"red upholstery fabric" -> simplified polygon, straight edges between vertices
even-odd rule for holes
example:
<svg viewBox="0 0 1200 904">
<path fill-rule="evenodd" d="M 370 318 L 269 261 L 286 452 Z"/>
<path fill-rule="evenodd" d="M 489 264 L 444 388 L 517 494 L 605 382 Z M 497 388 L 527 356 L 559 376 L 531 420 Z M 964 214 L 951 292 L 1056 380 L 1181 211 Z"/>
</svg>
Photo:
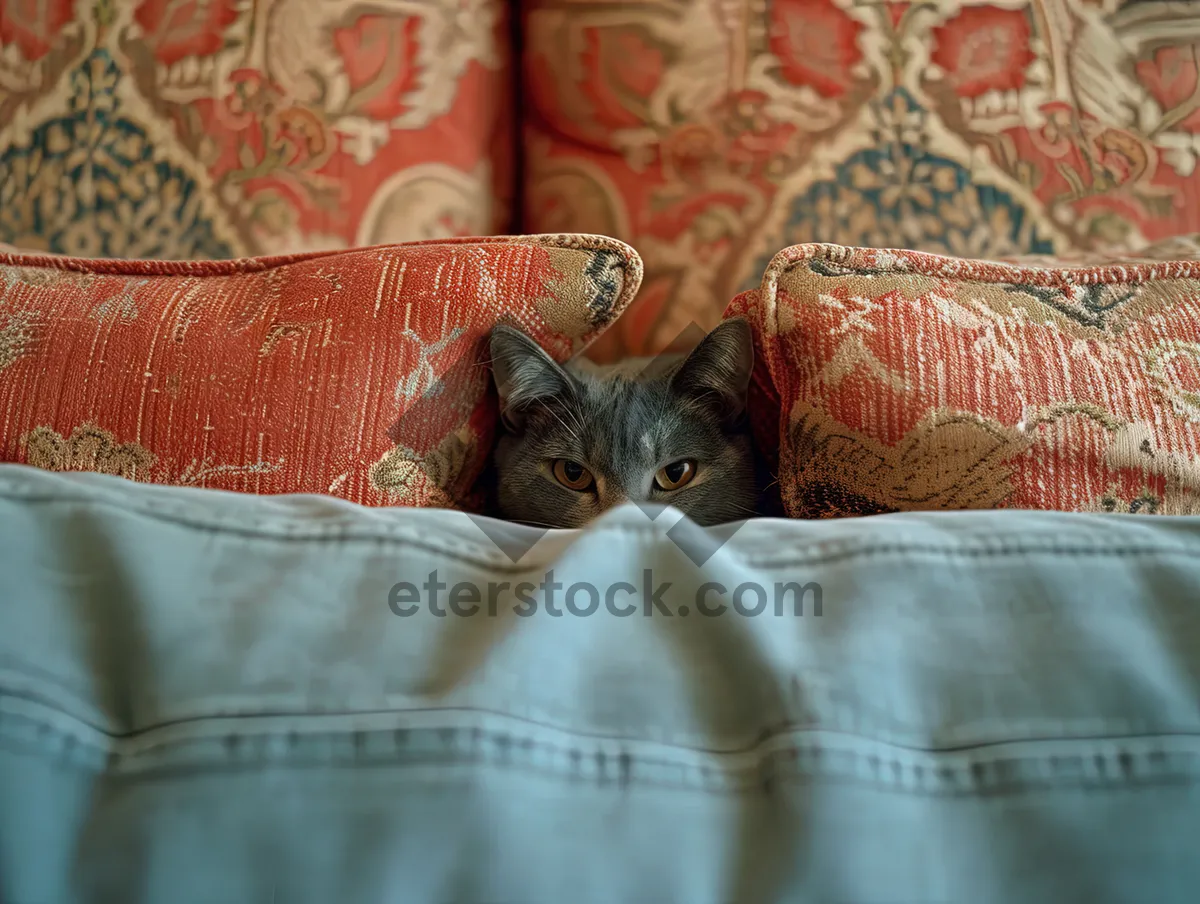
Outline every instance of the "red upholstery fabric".
<svg viewBox="0 0 1200 904">
<path fill-rule="evenodd" d="M 592 349 L 596 358 L 655 353 L 694 322 L 711 329 L 734 293 L 755 287 L 774 252 L 793 243 L 827 242 L 851 246 L 905 248 L 981 259 L 1078 251 L 1136 253 L 1147 243 L 1200 230 L 1197 91 L 1200 18 L 1189 5 L 1167 0 L 1117 0 L 1059 3 L 941 0 L 937 3 L 776 0 L 772 2 L 523 0 L 526 99 L 524 230 L 601 232 L 630 241 L 646 259 L 646 287 L 626 318 Z"/>
<path fill-rule="evenodd" d="M 249 3 L 232 0 L 138 0 L 98 3 L 46 0 L 0 3 L 0 241 L 23 248 L 86 257 L 195 259 L 274 254 L 511 231 L 515 130 L 509 7 L 506 0 L 441 0 L 402 4 L 277 0 Z"/>
</svg>

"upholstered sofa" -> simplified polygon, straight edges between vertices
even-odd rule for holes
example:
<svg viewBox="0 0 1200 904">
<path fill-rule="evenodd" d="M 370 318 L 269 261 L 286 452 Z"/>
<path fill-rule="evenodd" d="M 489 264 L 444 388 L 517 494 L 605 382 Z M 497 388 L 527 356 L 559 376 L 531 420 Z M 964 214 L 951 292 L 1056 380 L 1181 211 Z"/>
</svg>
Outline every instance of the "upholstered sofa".
<svg viewBox="0 0 1200 904">
<path fill-rule="evenodd" d="M 429 902 L 435 904 L 602 902 L 945 904 L 1196 901 L 1200 867 L 1200 263 L 1195 260 L 1199 16 L 1188 3 L 1108 0 L 903 3 L 821 0 L 636 2 L 49 0 L 0 4 L 0 409 L 0 904 Z M 516 319 L 557 359 L 645 354 L 695 336 L 727 315 L 749 319 L 757 358 L 749 402 L 758 450 L 777 477 L 784 516 L 701 529 L 674 510 L 621 506 L 582 530 L 544 531 L 489 518 L 476 503 L 498 415 L 477 348 L 495 322 Z"/>
</svg>

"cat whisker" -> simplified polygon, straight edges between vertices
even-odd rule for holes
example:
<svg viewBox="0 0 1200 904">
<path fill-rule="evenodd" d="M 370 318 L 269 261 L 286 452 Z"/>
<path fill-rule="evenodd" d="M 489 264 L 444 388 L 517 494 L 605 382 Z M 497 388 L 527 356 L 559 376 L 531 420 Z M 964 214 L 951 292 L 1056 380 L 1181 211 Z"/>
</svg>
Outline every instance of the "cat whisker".
<svg viewBox="0 0 1200 904">
<path fill-rule="evenodd" d="M 533 520 L 523 519 L 521 520 L 508 522 L 516 525 L 549 529 L 564 529 L 562 525 Z"/>
<path fill-rule="evenodd" d="M 579 413 L 571 408 L 565 409 L 567 415 L 575 426 L 577 431 L 585 431 L 586 427 L 585 423 L 583 422 Z M 574 433 L 575 438 L 578 439 L 578 433 Z"/>
<path fill-rule="evenodd" d="M 552 414 L 555 418 L 571 436 L 574 440 L 579 441 L 579 437 L 577 432 L 571 428 L 558 412 L 552 407 L 548 405 L 544 405 L 543 407 Z"/>
<path fill-rule="evenodd" d="M 578 409 L 567 408 L 566 412 L 579 433 L 585 433 L 587 429 L 588 425 L 584 419 L 582 414 Z"/>
<path fill-rule="evenodd" d="M 739 514 L 748 515 L 752 516 L 758 512 L 754 506 L 731 506 L 724 509 L 727 511 Z"/>
</svg>

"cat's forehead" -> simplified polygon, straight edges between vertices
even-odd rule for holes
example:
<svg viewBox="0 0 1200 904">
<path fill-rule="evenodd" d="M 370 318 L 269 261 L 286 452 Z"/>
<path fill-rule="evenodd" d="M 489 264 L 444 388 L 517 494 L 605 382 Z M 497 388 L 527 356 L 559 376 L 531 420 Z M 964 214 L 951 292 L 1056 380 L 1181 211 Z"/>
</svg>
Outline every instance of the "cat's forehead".
<svg viewBox="0 0 1200 904">
<path fill-rule="evenodd" d="M 671 428 L 683 414 L 679 403 L 665 384 L 617 378 L 604 381 L 591 381 L 584 385 L 581 406 L 591 425 L 611 430 L 620 428 L 623 432 L 644 433 L 659 428 Z"/>
<path fill-rule="evenodd" d="M 656 464 L 663 456 L 691 453 L 695 445 L 702 442 L 708 432 L 706 420 L 693 407 L 682 402 L 664 383 L 611 380 L 598 385 L 586 387 L 580 398 L 580 413 L 585 428 L 580 439 L 585 447 L 581 451 L 593 460 L 606 461 L 613 467 Z"/>
</svg>

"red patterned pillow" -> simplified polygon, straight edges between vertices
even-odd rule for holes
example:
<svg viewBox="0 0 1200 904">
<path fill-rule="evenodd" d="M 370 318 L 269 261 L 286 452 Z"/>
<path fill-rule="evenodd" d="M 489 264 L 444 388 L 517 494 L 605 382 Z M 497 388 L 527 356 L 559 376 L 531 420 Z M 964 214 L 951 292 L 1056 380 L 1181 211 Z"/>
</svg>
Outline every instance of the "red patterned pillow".
<svg viewBox="0 0 1200 904">
<path fill-rule="evenodd" d="M 480 358 L 481 341 L 498 320 L 512 318 L 562 360 L 588 344 L 623 310 L 640 285 L 641 261 L 628 245 L 593 236 L 533 236 L 416 243 L 296 256 L 199 263 L 93 260 L 0 254 L 0 459 L 53 469 L 102 471 L 137 480 L 259 493 L 319 493 L 373 505 L 447 506 L 463 498 L 484 464 L 494 428 L 495 405 Z"/>
<path fill-rule="evenodd" d="M 761 367 L 780 398 L 773 412 L 780 425 L 780 480 L 786 509 L 793 517 L 827 517 L 911 510 L 1000 508 L 1200 514 L 1200 262 L 1129 263 L 1090 268 L 1032 267 L 983 263 L 905 251 L 851 249 L 829 245 L 798 245 L 782 251 L 770 262 L 754 312 L 762 346 Z"/>
</svg>

